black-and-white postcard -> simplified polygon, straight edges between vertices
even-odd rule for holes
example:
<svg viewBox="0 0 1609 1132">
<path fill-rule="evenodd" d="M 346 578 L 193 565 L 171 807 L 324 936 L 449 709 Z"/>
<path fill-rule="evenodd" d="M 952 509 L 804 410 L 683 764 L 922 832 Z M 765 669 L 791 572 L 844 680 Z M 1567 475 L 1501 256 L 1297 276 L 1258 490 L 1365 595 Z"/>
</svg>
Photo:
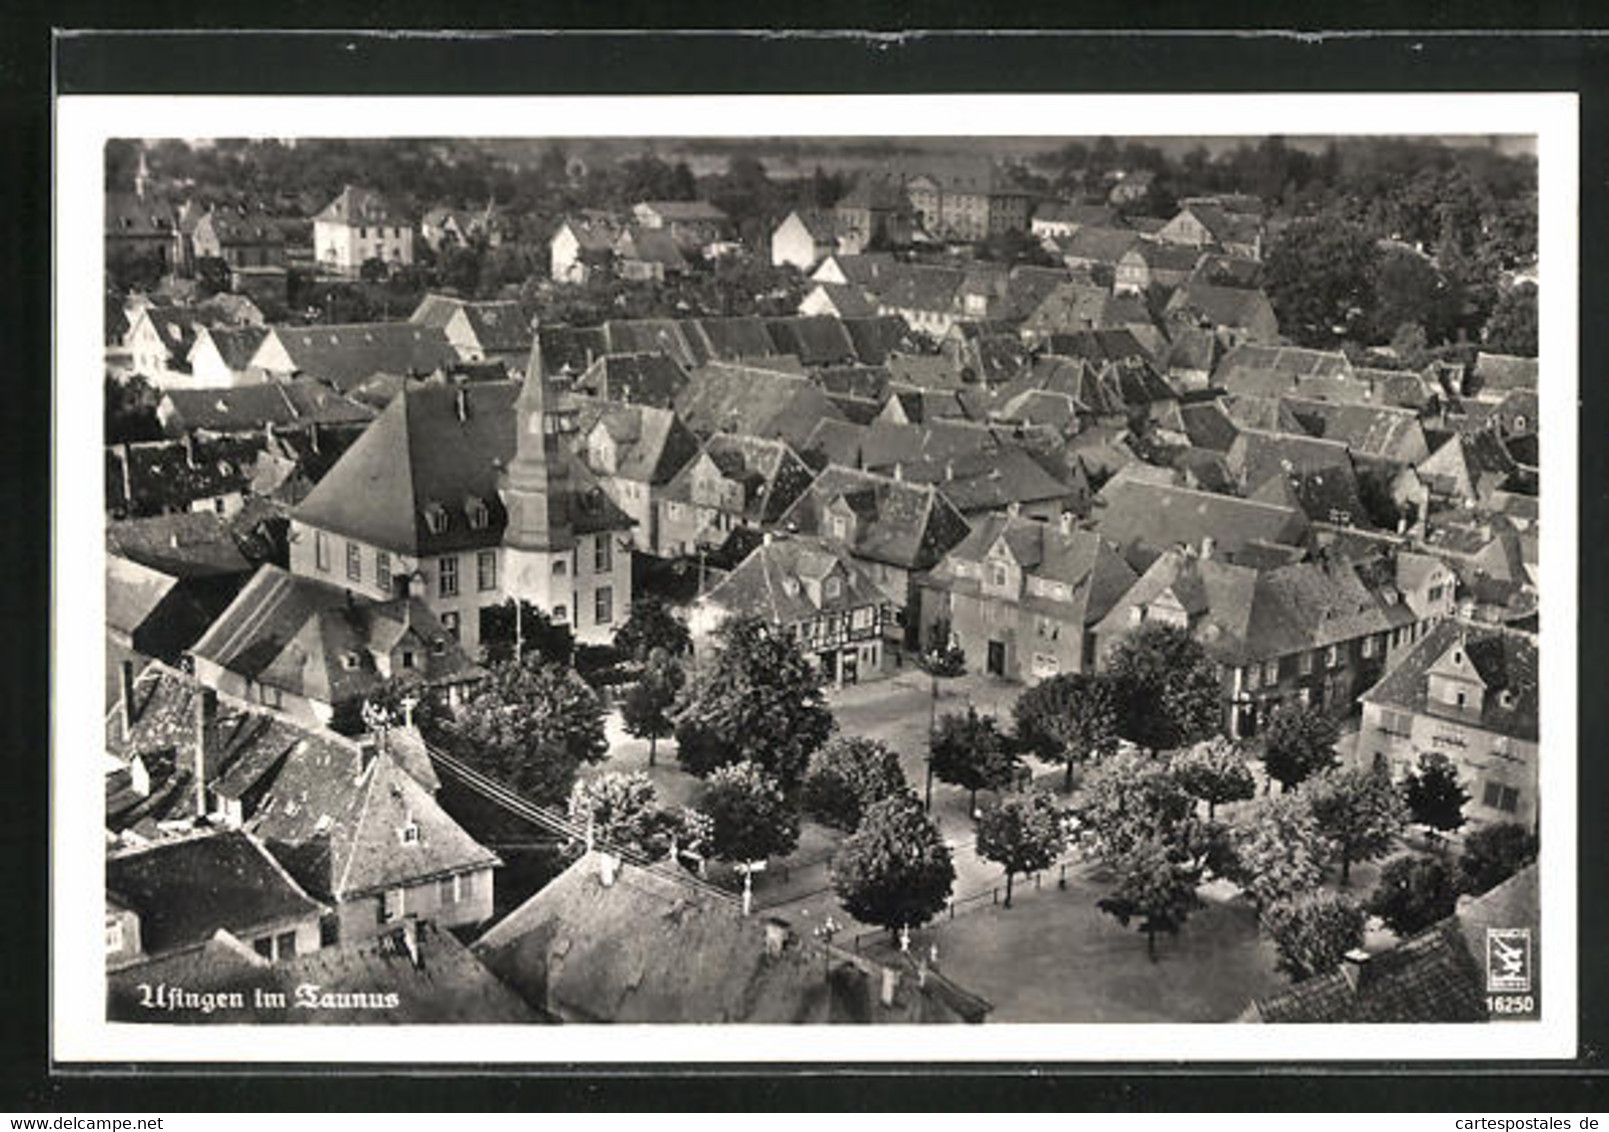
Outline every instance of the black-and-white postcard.
<svg viewBox="0 0 1609 1132">
<path fill-rule="evenodd" d="M 543 1062 L 1506 1059 L 1576 1054 L 1577 108 L 1572 94 L 377 98 L 63 97 L 57 105 L 56 579 L 53 841 L 53 1052 L 61 1061 Z"/>
</svg>

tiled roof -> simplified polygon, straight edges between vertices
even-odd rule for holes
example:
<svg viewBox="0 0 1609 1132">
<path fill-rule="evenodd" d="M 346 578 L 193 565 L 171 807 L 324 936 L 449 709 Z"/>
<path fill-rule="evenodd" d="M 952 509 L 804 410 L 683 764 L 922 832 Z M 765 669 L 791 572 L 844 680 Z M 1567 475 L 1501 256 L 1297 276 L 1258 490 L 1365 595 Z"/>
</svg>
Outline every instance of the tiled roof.
<svg viewBox="0 0 1609 1132">
<path fill-rule="evenodd" d="M 1363 701 L 1417 714 L 1440 716 L 1514 738 L 1536 742 L 1539 725 L 1539 668 L 1537 639 L 1530 634 L 1462 620 L 1443 620 L 1396 663 L 1380 682 L 1362 696 Z M 1480 713 L 1429 700 L 1427 672 L 1459 641 L 1485 687 Z"/>
<path fill-rule="evenodd" d="M 851 284 L 824 283 L 817 283 L 815 288 L 831 305 L 832 311 L 843 317 L 872 317 L 878 313 L 878 307 L 861 288 Z"/>
<path fill-rule="evenodd" d="M 701 363 L 700 353 L 687 334 L 687 323 L 666 318 L 657 319 L 610 320 L 603 325 L 606 353 L 663 353 L 685 369 Z"/>
<path fill-rule="evenodd" d="M 1520 389 L 1536 391 L 1538 386 L 1538 360 L 1534 358 L 1479 352 L 1469 378 L 1466 393 L 1496 392 Z"/>
<path fill-rule="evenodd" d="M 343 390 L 378 373 L 425 374 L 441 368 L 450 368 L 458 356 L 440 329 L 406 322 L 376 322 L 355 324 L 298 326 L 283 324 L 270 327 L 268 336 L 275 340 L 289 358 L 293 372 L 326 381 Z M 256 357 L 261 357 L 268 346 L 266 338 Z"/>
<path fill-rule="evenodd" d="M 900 264 L 887 273 L 887 277 L 868 285 L 883 307 L 895 310 L 910 310 L 942 314 L 954 313 L 958 309 L 966 273 L 963 269 L 927 264 Z"/>
<path fill-rule="evenodd" d="M 1218 401 L 1218 399 L 1180 404 L 1180 415 L 1192 445 L 1222 453 L 1228 451 L 1241 430 Z"/>
<path fill-rule="evenodd" d="M 737 361 L 747 358 L 759 358 L 779 353 L 764 320 L 756 317 L 728 317 L 685 320 L 682 325 L 689 342 L 697 348 L 701 361 L 716 360 Z"/>
<path fill-rule="evenodd" d="M 418 674 L 431 685 L 469 681 L 484 674 L 443 629 L 427 605 L 419 598 L 398 598 L 383 602 L 351 599 L 341 587 L 292 574 L 277 566 L 265 564 L 191 651 L 197 656 L 247 680 L 328 705 L 343 704 L 380 687 L 385 678 L 377 656 L 389 666 L 393 653 L 404 648 L 417 656 Z"/>
<path fill-rule="evenodd" d="M 615 251 L 624 260 L 636 262 L 661 265 L 667 270 L 685 270 L 688 265 L 681 248 L 671 231 L 663 228 L 647 228 L 640 225 L 630 225 L 616 242 Z"/>
<path fill-rule="evenodd" d="M 900 185 L 893 178 L 869 175 L 860 177 L 846 195 L 840 199 L 835 207 L 849 209 L 901 210 L 909 208 L 909 203 Z"/>
<path fill-rule="evenodd" d="M 778 353 L 795 355 L 805 366 L 845 364 L 860 361 L 855 345 L 840 319 L 830 316 L 803 317 L 766 319 L 766 326 Z"/>
<path fill-rule="evenodd" d="M 598 475 L 615 475 L 645 483 L 664 484 L 697 453 L 699 445 L 696 438 L 671 411 L 639 405 L 628 405 L 576 397 L 567 403 L 576 411 L 576 435 L 584 440 L 599 426 L 607 431 L 616 446 L 616 466 L 612 469 L 593 467 Z"/>
<path fill-rule="evenodd" d="M 135 517 L 189 509 L 194 502 L 246 491 L 257 456 L 267 445 L 261 434 L 234 436 L 200 437 L 109 447 L 105 449 L 105 482 L 109 514 Z"/>
<path fill-rule="evenodd" d="M 882 366 L 847 365 L 843 366 L 823 367 L 810 371 L 809 378 L 834 397 L 850 397 L 879 402 L 886 398 L 890 385 L 890 370 Z"/>
<path fill-rule="evenodd" d="M 1085 225 L 1069 235 L 1056 238 L 1055 243 L 1059 253 L 1065 258 L 1085 260 L 1111 265 L 1115 265 L 1124 255 L 1143 243 L 1139 233 L 1127 228 L 1105 227 Z"/>
<path fill-rule="evenodd" d="M 832 406 L 825 391 L 805 378 L 751 367 L 722 364 L 712 364 L 693 371 L 673 408 L 695 433 L 738 432 L 765 438 L 784 436 L 797 445 L 803 442 L 822 417 L 842 418 L 842 413 Z"/>
<path fill-rule="evenodd" d="M 498 490 L 502 470 L 515 456 L 518 382 L 489 382 L 455 386 L 425 384 L 404 389 L 321 480 L 296 510 L 295 517 L 308 524 L 400 552 L 424 555 L 500 544 L 507 517 Z M 631 520 L 610 503 L 580 460 L 565 454 L 567 489 L 553 492 L 549 504 L 579 533 L 630 528 Z M 469 501 L 484 502 L 488 514 L 485 526 L 477 529 L 469 522 Z M 430 529 L 425 509 L 433 504 L 445 510 L 447 522 L 440 532 Z M 461 397 L 464 410 L 461 420 L 456 407 Z"/>
<path fill-rule="evenodd" d="M 271 424 L 277 427 L 301 427 L 313 422 L 334 425 L 366 423 L 375 417 L 375 410 L 312 380 L 300 379 L 213 389 L 173 389 L 166 392 L 159 412 L 170 435 L 196 429 L 220 433 L 258 431 Z"/>
<path fill-rule="evenodd" d="M 763 543 L 719 583 L 699 599 L 736 617 L 758 617 L 773 625 L 788 625 L 827 613 L 887 604 L 888 598 L 870 574 L 851 557 L 828 540 L 806 536 L 778 535 Z M 835 593 L 819 583 L 836 574 L 840 584 Z"/>
<path fill-rule="evenodd" d="M 349 225 L 406 225 L 410 223 L 379 193 L 371 189 L 346 185 L 338 196 L 314 217 L 315 221 L 333 222 Z"/>
<path fill-rule="evenodd" d="M 1029 504 L 1066 499 L 1072 495 L 1070 487 L 1050 473 L 1020 445 L 1003 444 L 992 451 L 978 450 L 943 460 L 933 459 L 905 464 L 903 471 L 907 479 L 933 483 L 958 510 L 967 515 L 1004 509 L 1013 504 Z"/>
<path fill-rule="evenodd" d="M 1253 1007 L 1255 1020 L 1268 1023 L 1370 1023 L 1479 1022 L 1487 1020 L 1483 975 L 1470 954 L 1470 945 L 1456 921 L 1449 918 L 1388 951 L 1370 956 L 1360 971 L 1339 970 L 1301 982 L 1275 996 L 1257 1001 Z"/>
<path fill-rule="evenodd" d="M 1422 457 L 1425 446 L 1422 430 L 1416 413 L 1407 409 L 1319 401 L 1286 396 L 1284 403 L 1304 428 L 1312 435 L 1343 442 L 1356 453 L 1377 457 L 1411 459 L 1416 450 Z"/>
<path fill-rule="evenodd" d="M 246 938 L 319 915 L 327 909 L 307 894 L 252 835 L 239 831 L 222 831 L 111 854 L 106 861 L 106 890 L 139 916 L 142 951 L 153 956 L 203 945 L 219 928 Z"/>
<path fill-rule="evenodd" d="M 1231 556 L 1253 540 L 1296 546 L 1306 537 L 1308 520 L 1296 509 L 1176 487 L 1150 484 L 1127 479 L 1120 474 L 1100 491 L 1096 512 L 1097 530 L 1127 550 L 1133 545 L 1157 554 L 1178 542 L 1199 545 L 1203 538 L 1212 538 L 1222 554 Z"/>
<path fill-rule="evenodd" d="M 909 352 L 915 349 L 915 342 L 908 324 L 897 315 L 863 318 L 846 318 L 842 320 L 844 328 L 849 335 L 860 363 L 867 365 L 884 365 L 895 352 Z"/>
<path fill-rule="evenodd" d="M 224 363 L 230 370 L 239 372 L 247 369 L 253 356 L 268 332 L 261 326 L 221 327 L 205 327 L 198 330 L 196 336 L 197 344 L 203 338 L 210 339 Z M 194 343 L 191 348 L 193 354 L 195 347 Z"/>
<path fill-rule="evenodd" d="M 980 1021 L 990 1007 L 973 996 L 949 993 L 935 976 L 922 983 L 908 969 L 899 980 L 891 1007 L 880 1004 L 881 975 L 872 964 L 842 950 L 825 955 L 813 942 L 800 939 L 779 922 L 774 926 L 677 882 L 673 876 L 621 863 L 610 886 L 601 883 L 599 856 L 588 853 L 474 943 L 474 952 L 495 974 L 537 1008 L 572 1020 L 621 1023 L 856 1023 Z M 768 934 L 775 932 L 780 947 L 768 948 Z"/>
<path fill-rule="evenodd" d="M 186 1020 L 229 1025 L 276 1023 L 355 1025 L 401 1025 L 450 1023 L 525 1024 L 542 1021 L 541 1016 L 487 970 L 450 933 L 427 921 L 394 927 L 368 939 L 325 948 L 273 965 L 223 932 L 190 956 L 108 974 L 107 1018 L 118 1022 L 148 1021 L 150 1008 L 141 1005 L 141 983 L 157 982 L 214 995 L 226 1005 L 232 992 L 248 1005 L 240 1009 L 224 1005 L 209 1014 L 185 1015 Z M 266 1012 L 254 1006 L 253 990 L 274 991 L 293 1004 L 303 986 L 318 987 L 318 993 L 337 995 L 352 1005 L 345 1009 L 303 1009 Z M 395 994 L 394 1005 L 383 1005 L 388 994 Z"/>
<path fill-rule="evenodd" d="M 686 462 L 665 487 L 663 498 L 683 502 L 691 500 L 694 477 L 704 458 L 714 463 L 725 479 L 743 484 L 744 489 L 741 515 L 750 522 L 769 525 L 775 523 L 809 485 L 814 475 L 810 469 L 787 442 L 744 434 L 716 433 L 709 437 L 699 455 Z"/>
<path fill-rule="evenodd" d="M 834 465 L 823 470 L 806 492 L 780 517 L 780 527 L 832 539 L 823 511 L 840 499 L 849 500 L 857 515 L 850 546 L 857 556 L 910 569 L 927 569 L 969 532 L 967 522 L 949 501 L 931 485 L 920 484 Z"/>
<path fill-rule="evenodd" d="M 1213 383 L 1233 393 L 1263 396 L 1275 396 L 1295 391 L 1299 378 L 1322 376 L 1352 376 L 1353 369 L 1345 354 L 1299 348 L 1242 344 L 1225 355 L 1213 376 Z"/>
<path fill-rule="evenodd" d="M 242 553 L 228 524 L 213 511 L 175 513 L 145 518 L 109 522 L 106 527 L 107 555 L 120 557 L 173 577 L 200 577 L 248 573 L 252 567 Z"/>
<path fill-rule="evenodd" d="M 215 212 L 207 215 L 197 222 L 196 229 L 198 234 L 204 228 L 210 230 L 211 236 L 221 246 L 251 246 L 284 244 L 284 236 L 278 226 L 264 219 L 257 220 Z"/>
<path fill-rule="evenodd" d="M 1104 204 L 1090 204 L 1078 202 L 1048 201 L 1040 204 L 1033 212 L 1033 219 L 1048 222 L 1112 228 L 1121 223 L 1115 210 Z"/>
<path fill-rule="evenodd" d="M 969 537 L 952 549 L 946 560 L 932 575 L 935 584 L 957 591 L 978 592 L 978 584 L 971 576 L 958 574 L 953 563 L 982 564 L 1002 538 L 1025 575 L 1064 586 L 1061 596 L 1034 595 L 1042 611 L 1089 626 L 1100 620 L 1136 581 L 1136 576 L 1115 545 L 1093 532 L 1030 519 L 996 514 L 978 518 Z"/>
<path fill-rule="evenodd" d="M 701 200 L 654 200 L 642 202 L 633 207 L 640 209 L 650 209 L 666 221 L 677 222 L 724 222 L 729 218 L 725 212 L 710 202 Z"/>
<path fill-rule="evenodd" d="M 1250 497 L 1281 503 L 1289 501 L 1314 520 L 1362 524 L 1368 523 L 1368 513 L 1361 498 L 1349 451 L 1345 445 L 1306 436 L 1244 429 L 1226 454 L 1230 465 L 1240 477 L 1244 492 Z M 1259 493 L 1270 482 L 1279 486 L 1273 495 Z"/>
<path fill-rule="evenodd" d="M 1188 282 L 1179 288 L 1169 300 L 1165 309 L 1168 315 L 1186 314 L 1212 327 L 1244 328 L 1252 326 L 1255 320 L 1270 309 L 1267 297 L 1259 290 L 1219 286 L 1196 279 Z"/>
<path fill-rule="evenodd" d="M 1310 432 L 1298 418 L 1286 398 L 1280 397 L 1239 394 L 1230 394 L 1219 398 L 1219 403 L 1237 428 L 1256 428 L 1274 432 L 1305 433 Z"/>
<path fill-rule="evenodd" d="M 650 353 L 606 354 L 599 357 L 574 381 L 573 386 L 577 391 L 613 401 L 664 409 L 670 406 L 687 383 L 687 374 L 673 358 L 657 352 Z"/>
</svg>

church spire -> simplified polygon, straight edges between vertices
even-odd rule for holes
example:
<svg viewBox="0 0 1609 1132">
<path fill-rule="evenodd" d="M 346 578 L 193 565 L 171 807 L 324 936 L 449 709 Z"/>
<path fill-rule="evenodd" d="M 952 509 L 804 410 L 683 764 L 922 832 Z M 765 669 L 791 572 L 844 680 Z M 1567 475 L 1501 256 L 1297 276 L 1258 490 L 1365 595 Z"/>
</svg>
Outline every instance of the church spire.
<svg viewBox="0 0 1609 1132">
<path fill-rule="evenodd" d="M 533 319 L 531 349 L 523 383 L 515 405 L 517 430 L 515 452 L 505 474 L 503 496 L 508 515 L 505 543 L 524 549 L 561 549 L 573 541 L 568 512 L 569 499 L 567 459 L 561 447 L 555 392 L 549 386 L 542 354 L 537 322 Z"/>
</svg>

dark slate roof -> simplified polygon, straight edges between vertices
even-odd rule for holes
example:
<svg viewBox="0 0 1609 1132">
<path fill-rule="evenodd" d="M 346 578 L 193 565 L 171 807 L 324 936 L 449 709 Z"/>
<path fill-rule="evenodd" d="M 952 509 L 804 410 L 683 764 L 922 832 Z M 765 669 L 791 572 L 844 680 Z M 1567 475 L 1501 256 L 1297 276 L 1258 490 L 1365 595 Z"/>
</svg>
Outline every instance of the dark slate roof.
<svg viewBox="0 0 1609 1132">
<path fill-rule="evenodd" d="M 108 974 L 107 1017 L 122 1022 L 149 1021 L 150 1009 L 140 1005 L 141 983 L 161 982 L 193 991 L 243 995 L 245 1009 L 223 1007 L 209 1014 L 184 1015 L 185 1020 L 219 1024 L 263 1024 L 407 1025 L 452 1023 L 525 1024 L 542 1021 L 541 1016 L 494 976 L 453 935 L 429 922 L 410 922 L 357 942 L 326 948 L 273 965 L 223 932 L 191 954 Z M 355 1005 L 346 1009 L 263 1011 L 251 1005 L 253 989 L 277 992 L 293 1003 L 302 985 L 360 1001 L 357 996 L 395 993 L 395 1005 Z"/>
<path fill-rule="evenodd" d="M 737 906 L 691 889 L 667 872 L 620 864 L 611 885 L 602 884 L 598 854 L 587 854 L 474 943 L 474 952 L 495 974 L 537 1008 L 568 1019 L 618 1023 L 860 1023 L 981 1021 L 990 1005 L 930 975 L 924 985 L 907 969 L 899 980 L 892 1006 L 880 1004 L 881 974 L 870 961 L 837 949 L 825 954 L 815 942 L 757 917 L 744 917 Z M 783 944 L 774 954 L 767 950 L 767 935 L 774 930 Z"/>
<path fill-rule="evenodd" d="M 1103 327 L 1053 333 L 1039 338 L 1044 354 L 1081 359 L 1091 362 L 1128 361 L 1149 365 L 1152 359 L 1150 354 L 1127 327 Z"/>
<path fill-rule="evenodd" d="M 241 216 L 233 216 L 214 211 L 197 221 L 196 228 L 198 232 L 204 226 L 209 229 L 220 246 L 254 246 L 284 244 L 284 235 L 279 227 L 266 219 L 253 219 Z"/>
<path fill-rule="evenodd" d="M 1242 487 L 1249 497 L 1266 499 L 1271 502 L 1286 502 L 1279 492 L 1266 496 L 1258 493 L 1270 481 L 1289 489 L 1290 496 L 1312 520 L 1366 524 L 1368 515 L 1361 499 L 1349 451 L 1345 445 L 1308 436 L 1244 429 L 1228 452 L 1229 463 L 1241 478 Z"/>
<path fill-rule="evenodd" d="M 1290 404 L 1282 397 L 1230 394 L 1219 399 L 1219 403 L 1236 428 L 1256 428 L 1275 432 L 1298 433 L 1310 433 L 1296 415 Z"/>
<path fill-rule="evenodd" d="M 718 360 L 732 361 L 770 356 L 778 352 L 764 320 L 756 317 L 728 317 L 685 320 L 682 325 L 691 345 L 697 346 L 701 361 Z"/>
<path fill-rule="evenodd" d="M 300 427 L 312 422 L 335 425 L 367 423 L 376 415 L 373 409 L 310 379 L 211 389 L 171 389 L 164 394 L 161 413 L 166 417 L 165 428 L 173 435 L 194 429 L 220 433 L 258 431 L 269 425 L 277 427 Z"/>
<path fill-rule="evenodd" d="M 1253 1003 L 1254 1020 L 1269 1023 L 1368 1023 L 1479 1022 L 1487 1020 L 1483 974 L 1472 957 L 1468 940 L 1455 920 L 1449 918 L 1388 951 L 1372 955 L 1358 972 L 1339 971 L 1302 981 L 1282 993 Z"/>
<path fill-rule="evenodd" d="M 140 196 L 132 192 L 122 191 L 108 191 L 105 195 L 105 232 L 108 236 L 147 237 L 171 237 L 176 223 L 175 211 L 169 202 L 153 195 Z"/>
<path fill-rule="evenodd" d="M 158 843 L 134 850 L 115 853 L 106 858 L 106 891 L 139 916 L 142 950 L 153 956 L 203 945 L 219 928 L 247 937 L 286 927 L 326 912 L 326 907 L 308 895 L 274 859 L 257 839 L 242 831 L 225 831 Z"/>
<path fill-rule="evenodd" d="M 646 353 L 606 354 L 599 357 L 573 382 L 573 388 L 580 392 L 609 400 L 664 409 L 670 406 L 688 382 L 687 372 L 672 358 L 659 352 Z"/>
<path fill-rule="evenodd" d="M 695 472 L 705 458 L 714 463 L 725 479 L 743 484 L 744 490 L 742 516 L 750 522 L 767 525 L 775 523 L 809 485 L 813 477 L 812 471 L 787 442 L 744 434 L 716 433 L 709 437 L 699 455 L 686 462 L 664 489 L 663 499 L 689 502 Z"/>
<path fill-rule="evenodd" d="M 770 319 L 765 322 L 777 353 L 795 355 L 805 366 L 850 364 L 860 360 L 854 344 L 840 319 L 830 316 L 802 317 Z M 869 309 L 864 312 L 848 312 L 870 314 Z"/>
<path fill-rule="evenodd" d="M 325 381 L 343 390 L 379 373 L 423 374 L 450 367 L 459 357 L 440 329 L 407 322 L 375 322 L 337 325 L 296 326 L 285 324 L 269 327 L 269 332 L 289 356 L 294 372 Z"/>
<path fill-rule="evenodd" d="M 844 318 L 842 323 L 852 342 L 859 362 L 866 365 L 884 365 L 892 353 L 901 351 L 908 352 L 915 348 L 914 338 L 906 321 L 897 315 L 863 318 Z"/>
<path fill-rule="evenodd" d="M 225 326 L 204 327 L 197 331 L 197 339 L 204 335 L 211 340 L 225 364 L 233 371 L 243 371 L 247 369 L 256 350 L 266 336 L 267 330 L 259 325 L 233 327 Z"/>
<path fill-rule="evenodd" d="M 1218 401 L 1216 399 L 1181 404 L 1179 412 L 1192 446 L 1222 453 L 1229 450 L 1240 430 Z"/>
<path fill-rule="evenodd" d="M 194 647 L 194 654 L 250 681 L 332 706 L 354 700 L 380 687 L 385 678 L 376 657 L 384 657 L 388 665 L 393 651 L 406 648 L 418 657 L 418 675 L 432 686 L 473 680 L 484 674 L 442 628 L 422 598 L 397 598 L 383 603 L 351 598 L 342 587 L 295 575 L 266 563 Z"/>
<path fill-rule="evenodd" d="M 105 448 L 106 503 L 109 514 L 136 517 L 187 509 L 197 501 L 246 491 L 257 456 L 267 445 L 266 438 L 259 434 L 139 443 Z M 125 460 L 128 482 L 125 493 Z"/>
<path fill-rule="evenodd" d="M 404 217 L 379 193 L 371 189 L 346 185 L 338 196 L 314 217 L 315 221 L 324 221 L 352 225 L 407 225 L 411 222 Z"/>
<path fill-rule="evenodd" d="M 911 310 L 948 314 L 957 310 L 966 274 L 964 269 L 928 264 L 900 264 L 887 273 L 888 278 L 879 280 L 871 288 L 884 307 L 900 310 Z"/>
<path fill-rule="evenodd" d="M 1422 430 L 1416 413 L 1408 409 L 1318 401 L 1295 397 L 1281 399 L 1305 430 L 1315 436 L 1342 442 L 1355 452 L 1368 456 L 1387 457 L 1395 455 L 1405 445 L 1411 446 L 1416 434 L 1422 439 Z"/>
<path fill-rule="evenodd" d="M 889 392 L 890 370 L 882 366 L 849 365 L 824 367 L 810 371 L 809 378 L 834 397 L 852 397 L 881 402 Z"/>
<path fill-rule="evenodd" d="M 585 327 L 551 326 L 543 324 L 536 330 L 545 363 L 552 372 L 565 372 L 577 374 L 585 370 L 598 356 L 611 352 L 605 327 Z"/>
<path fill-rule="evenodd" d="M 1528 633 L 1460 620 L 1444 620 L 1410 650 L 1377 684 L 1362 696 L 1363 702 L 1378 704 L 1398 710 L 1443 717 L 1517 739 L 1537 741 L 1539 721 L 1539 668 L 1537 639 Z M 1428 699 L 1428 671 L 1459 641 L 1486 688 L 1479 714 Z"/>
<path fill-rule="evenodd" d="M 1098 531 L 1127 550 L 1133 545 L 1157 553 L 1177 543 L 1200 545 L 1203 538 L 1212 538 L 1222 553 L 1230 555 L 1254 540 L 1295 546 L 1305 539 L 1309 522 L 1299 510 L 1178 487 L 1141 482 L 1120 473 L 1100 491 L 1095 515 Z"/>
<path fill-rule="evenodd" d="M 827 282 L 816 283 L 816 288 L 831 304 L 833 310 L 838 316 L 863 318 L 877 315 L 878 305 L 870 299 L 862 289 L 851 284 L 839 284 Z"/>
<path fill-rule="evenodd" d="M 958 510 L 967 515 L 1004 509 L 1013 504 L 1027 504 L 1064 499 L 1072 494 L 1070 487 L 1051 473 L 1021 445 L 1006 443 L 991 451 L 977 450 L 945 460 L 931 459 L 904 465 L 903 472 L 908 479 L 933 483 Z"/>
<path fill-rule="evenodd" d="M 200 577 L 249 573 L 252 567 L 242 553 L 227 522 L 213 511 L 176 513 L 146 518 L 109 522 L 106 527 L 107 555 L 129 560 L 172 577 Z"/>
<path fill-rule="evenodd" d="M 451 386 L 426 384 L 404 389 L 321 480 L 293 514 L 302 522 L 399 552 L 426 555 L 500 544 L 507 517 L 498 492 L 501 471 L 515 455 L 518 381 Z M 628 529 L 632 522 L 605 496 L 590 473 L 573 455 L 566 455 L 568 490 L 549 499 L 556 512 L 563 511 L 577 533 Z M 472 498 L 487 504 L 487 526 L 476 530 L 469 522 L 467 505 Z M 446 528 L 438 534 L 426 522 L 426 507 L 438 504 L 447 514 Z M 460 421 L 456 408 L 458 397 L 464 398 L 465 416 Z"/>
<path fill-rule="evenodd" d="M 968 534 L 969 526 L 958 510 L 934 487 L 834 465 L 823 470 L 810 487 L 779 520 L 783 528 L 831 539 L 831 531 L 824 518 L 824 510 L 842 498 L 857 514 L 849 546 L 856 556 L 918 570 L 930 568 L 942 555 Z"/>
</svg>

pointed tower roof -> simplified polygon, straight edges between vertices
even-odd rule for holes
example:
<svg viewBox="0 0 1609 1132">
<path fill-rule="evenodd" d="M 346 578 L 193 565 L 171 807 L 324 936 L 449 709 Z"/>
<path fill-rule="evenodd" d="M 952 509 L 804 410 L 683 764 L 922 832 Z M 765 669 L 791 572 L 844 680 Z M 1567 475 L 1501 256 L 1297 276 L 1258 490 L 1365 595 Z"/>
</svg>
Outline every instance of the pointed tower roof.
<svg viewBox="0 0 1609 1132">
<path fill-rule="evenodd" d="M 516 449 L 504 475 L 501 492 L 509 517 L 504 543 L 517 548 L 538 550 L 561 549 L 573 540 L 569 513 L 568 458 L 561 448 L 557 392 L 549 387 L 536 320 L 533 320 L 531 347 L 525 376 L 516 403 Z"/>
</svg>

